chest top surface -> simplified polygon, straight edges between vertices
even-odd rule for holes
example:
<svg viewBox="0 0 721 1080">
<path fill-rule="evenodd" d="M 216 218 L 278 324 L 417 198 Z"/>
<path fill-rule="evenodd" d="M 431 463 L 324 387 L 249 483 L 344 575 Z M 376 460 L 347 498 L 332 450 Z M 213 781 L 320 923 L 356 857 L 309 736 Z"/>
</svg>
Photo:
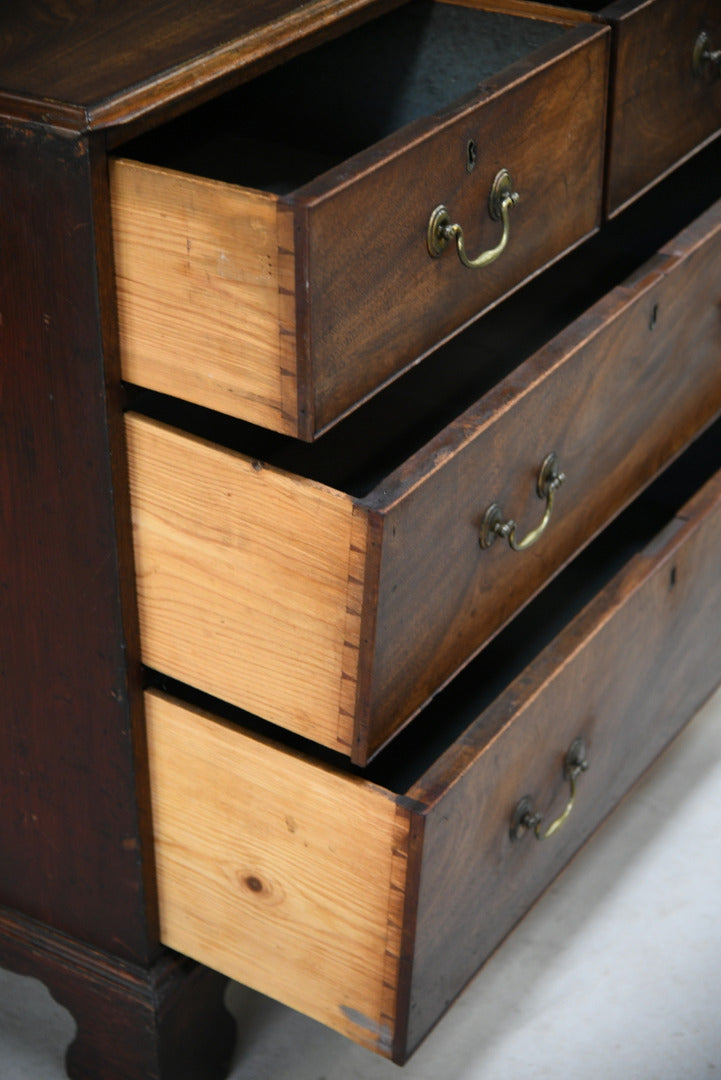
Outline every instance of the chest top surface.
<svg viewBox="0 0 721 1080">
<path fill-rule="evenodd" d="M 386 0 L 233 0 L 127 0 L 26 0 L 21 4 L 0 6 L 0 112 L 76 128 L 109 126 L 131 120 L 181 98 L 202 94 L 208 87 L 242 75 L 242 71 L 275 61 L 392 5 Z"/>
</svg>

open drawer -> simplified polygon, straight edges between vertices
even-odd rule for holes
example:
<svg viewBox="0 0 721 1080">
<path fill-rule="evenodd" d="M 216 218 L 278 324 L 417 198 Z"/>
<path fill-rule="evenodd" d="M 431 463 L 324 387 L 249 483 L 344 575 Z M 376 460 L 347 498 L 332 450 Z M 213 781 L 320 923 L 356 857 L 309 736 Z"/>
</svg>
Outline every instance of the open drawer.
<svg viewBox="0 0 721 1080">
<path fill-rule="evenodd" d="M 530 19 L 483 10 L 485 4 L 413 1 L 122 148 L 124 156 L 111 162 L 111 200 L 123 379 L 309 440 L 451 334 L 596 229 L 600 218 L 609 31 L 572 15 Z M 507 244 L 500 257 L 482 269 L 467 269 L 454 252 L 455 240 L 443 252 L 442 221 L 432 215 L 441 204 L 448 208 L 447 225 L 460 224 L 469 258 Z M 511 179 L 493 187 L 503 169 Z"/>
<path fill-rule="evenodd" d="M 163 400 L 144 403 L 151 415 L 126 415 L 143 663 L 341 752 L 362 765 L 583 546 L 721 410 L 721 209 L 719 202 L 632 276 L 560 332 L 576 285 L 586 279 L 583 252 L 475 326 L 310 447 Z M 515 543 L 524 544 L 543 521 L 547 528 L 530 550 L 516 551 L 496 532 L 515 519 Z M 565 479 L 561 487 L 539 485 L 542 462 L 553 452 Z M 457 410 L 457 384 L 467 377 L 472 406 Z M 599 249 L 587 255 L 597 269 Z"/>
<path fill-rule="evenodd" d="M 431 705 L 362 778 L 247 729 L 253 719 L 227 711 L 222 720 L 152 690 L 146 696 L 161 935 L 163 942 L 316 1018 L 363 1044 L 402 1063 L 472 975 L 630 786 L 712 691 L 721 677 L 721 473 L 716 473 L 685 503 L 688 490 L 721 463 L 721 432 L 717 427 L 683 456 Z"/>
</svg>

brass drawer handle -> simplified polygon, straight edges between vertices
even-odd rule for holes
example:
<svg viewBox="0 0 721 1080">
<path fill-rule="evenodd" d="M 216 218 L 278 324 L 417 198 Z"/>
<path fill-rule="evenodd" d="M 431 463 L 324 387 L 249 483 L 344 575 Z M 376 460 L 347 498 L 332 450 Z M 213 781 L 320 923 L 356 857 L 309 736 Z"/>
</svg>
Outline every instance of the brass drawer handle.
<svg viewBox="0 0 721 1080">
<path fill-rule="evenodd" d="M 542 831 L 543 815 L 533 809 L 533 802 L 530 796 L 524 796 L 517 805 L 512 816 L 510 831 L 511 839 L 515 841 L 521 838 L 527 831 L 532 830 L 537 840 L 548 839 L 561 829 L 569 817 L 574 807 L 577 789 L 576 782 L 581 773 L 586 771 L 589 767 L 584 739 L 578 736 L 571 745 L 564 760 L 564 777 L 569 783 L 571 792 L 563 812 Z"/>
<path fill-rule="evenodd" d="M 490 191 L 488 206 L 490 216 L 493 220 L 502 222 L 503 229 L 501 239 L 497 246 L 480 254 L 474 259 L 469 258 L 466 252 L 462 227 L 456 223 L 451 223 L 450 213 L 444 205 L 437 206 L 430 216 L 427 232 L 427 245 L 431 257 L 439 257 L 451 240 L 455 238 L 459 259 L 464 266 L 470 269 L 475 269 L 487 266 L 501 255 L 507 245 L 510 231 L 509 212 L 511 207 L 517 203 L 520 196 L 514 191 L 510 175 L 506 169 L 502 169 L 495 178 Z"/>
<path fill-rule="evenodd" d="M 694 73 L 697 77 L 701 77 L 709 64 L 716 66 L 719 74 L 721 74 L 721 49 L 712 50 L 710 47 L 710 40 L 709 36 L 706 32 L 702 31 L 695 42 L 692 57 L 692 64 Z"/>
<path fill-rule="evenodd" d="M 540 524 L 520 541 L 516 540 L 517 523 L 512 519 L 504 521 L 500 506 L 496 503 L 492 503 L 485 512 L 479 537 L 481 548 L 488 549 L 498 536 L 508 540 L 510 547 L 516 551 L 523 551 L 535 544 L 545 530 L 549 523 L 553 509 L 555 493 L 565 480 L 565 474 L 559 471 L 557 455 L 552 451 L 544 460 L 541 466 L 536 484 L 538 497 L 546 501 L 545 511 Z"/>
</svg>

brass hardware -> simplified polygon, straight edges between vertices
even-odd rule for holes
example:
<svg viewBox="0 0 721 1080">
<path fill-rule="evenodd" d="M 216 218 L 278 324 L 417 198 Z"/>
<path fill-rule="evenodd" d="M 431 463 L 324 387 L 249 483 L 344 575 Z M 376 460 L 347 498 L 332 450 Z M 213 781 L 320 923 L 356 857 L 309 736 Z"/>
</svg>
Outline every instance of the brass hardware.
<svg viewBox="0 0 721 1080">
<path fill-rule="evenodd" d="M 531 796 L 524 796 L 516 806 L 511 820 L 510 835 L 512 840 L 517 841 L 527 832 L 532 830 L 537 840 L 548 839 L 558 832 L 568 819 L 574 807 L 577 789 L 576 782 L 581 773 L 589 769 L 589 763 L 586 757 L 585 741 L 581 736 L 573 741 L 565 757 L 563 774 L 570 786 L 570 793 L 565 807 L 561 814 L 542 831 L 543 815 L 534 809 Z"/>
<path fill-rule="evenodd" d="M 496 503 L 492 503 L 485 512 L 479 538 L 482 549 L 488 549 L 498 536 L 508 540 L 509 546 L 516 551 L 523 551 L 534 545 L 549 524 L 553 509 L 555 493 L 566 479 L 565 473 L 559 471 L 557 455 L 552 451 L 544 460 L 539 471 L 536 487 L 538 497 L 546 501 L 545 512 L 539 525 L 531 531 L 520 541 L 516 540 L 517 523 L 512 519 L 505 521 L 500 506 Z"/>
<path fill-rule="evenodd" d="M 446 248 L 450 240 L 455 238 L 459 259 L 464 266 L 470 269 L 477 269 L 487 266 L 501 255 L 507 245 L 510 231 L 509 211 L 519 200 L 519 194 L 514 191 L 510 175 L 506 169 L 502 169 L 494 179 L 489 197 L 488 208 L 492 220 L 501 222 L 503 227 L 501 239 L 495 248 L 483 252 L 474 259 L 470 259 L 466 253 L 462 227 L 456 223 L 451 223 L 450 213 L 444 205 L 437 206 L 430 216 L 427 232 L 427 246 L 431 257 L 439 257 Z"/>
<path fill-rule="evenodd" d="M 694 45 L 692 57 L 692 65 L 694 74 L 698 77 L 703 76 L 707 68 L 707 65 L 715 65 L 721 75 L 721 49 L 711 50 L 709 36 L 706 32 L 702 31 L 699 35 Z"/>
</svg>

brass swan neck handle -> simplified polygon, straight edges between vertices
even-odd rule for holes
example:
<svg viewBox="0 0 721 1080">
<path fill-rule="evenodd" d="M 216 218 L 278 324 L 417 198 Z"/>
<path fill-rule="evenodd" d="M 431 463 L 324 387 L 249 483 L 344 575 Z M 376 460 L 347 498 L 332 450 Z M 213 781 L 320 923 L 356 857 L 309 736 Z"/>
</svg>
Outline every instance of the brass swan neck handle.
<svg viewBox="0 0 721 1080">
<path fill-rule="evenodd" d="M 514 190 L 510 175 L 506 169 L 501 169 L 494 179 L 489 196 L 488 204 L 489 214 L 492 220 L 502 223 L 502 233 L 500 241 L 494 248 L 484 251 L 474 258 L 470 258 L 466 251 L 463 229 L 459 223 L 452 223 L 449 211 L 443 204 L 436 207 L 430 217 L 427 230 L 427 245 L 429 253 L 434 258 L 439 257 L 446 248 L 449 242 L 455 239 L 459 260 L 467 269 L 477 269 L 485 267 L 497 259 L 506 248 L 510 234 L 509 210 L 519 201 L 520 195 Z"/>
</svg>

